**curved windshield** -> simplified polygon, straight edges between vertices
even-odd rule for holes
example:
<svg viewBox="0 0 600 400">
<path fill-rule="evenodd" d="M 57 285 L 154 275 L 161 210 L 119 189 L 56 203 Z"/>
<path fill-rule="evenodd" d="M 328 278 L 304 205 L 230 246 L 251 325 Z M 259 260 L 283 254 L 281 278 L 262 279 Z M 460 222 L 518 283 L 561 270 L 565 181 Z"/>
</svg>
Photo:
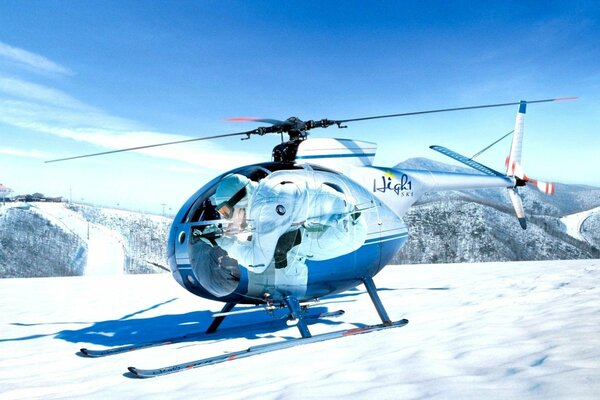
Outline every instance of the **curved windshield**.
<svg viewBox="0 0 600 400">
<path fill-rule="evenodd" d="M 243 168 L 224 175 L 196 199 L 186 217 L 191 226 L 188 253 L 192 269 L 202 286 L 216 296 L 221 297 L 234 292 L 240 282 L 243 273 L 249 274 L 248 291 L 254 293 L 268 293 L 274 286 L 279 289 L 289 287 L 290 291 L 296 293 L 307 285 L 308 274 L 307 261 L 326 260 L 352 252 L 364 244 L 367 235 L 368 213 L 376 208 L 371 197 L 358 185 L 342 175 L 331 171 L 315 170 L 309 166 L 272 163 Z"/>
</svg>

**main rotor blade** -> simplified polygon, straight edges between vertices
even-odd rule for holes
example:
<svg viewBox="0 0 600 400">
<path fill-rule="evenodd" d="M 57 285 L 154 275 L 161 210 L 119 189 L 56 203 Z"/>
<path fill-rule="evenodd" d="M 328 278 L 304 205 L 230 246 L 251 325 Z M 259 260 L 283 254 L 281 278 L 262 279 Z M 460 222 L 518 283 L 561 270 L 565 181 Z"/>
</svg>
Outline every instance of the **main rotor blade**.
<svg viewBox="0 0 600 400">
<path fill-rule="evenodd" d="M 268 123 L 272 125 L 282 125 L 286 122 L 279 120 L 266 118 L 246 117 L 236 117 L 232 118 L 229 118 L 225 120 L 228 122 L 257 122 Z"/>
<path fill-rule="evenodd" d="M 272 124 L 270 127 L 262 127 L 249 131 L 196 138 L 184 140 L 127 148 L 77 156 L 45 161 L 45 163 L 49 163 L 83 158 L 156 147 L 185 143 L 204 140 L 228 137 L 246 135 L 249 137 L 253 134 L 263 135 L 269 133 L 281 133 L 286 132 L 290 134 L 290 141 L 292 138 L 292 132 L 294 132 L 294 138 L 298 138 L 297 132 L 301 131 L 306 132 L 307 130 L 319 127 L 324 128 L 335 124 L 342 128 L 343 123 L 368 120 L 435 113 L 475 109 L 498 107 L 517 105 L 522 102 L 513 102 L 509 103 L 504 103 L 463 107 L 441 109 L 383 115 L 341 120 L 331 120 L 325 119 L 317 121 L 310 121 L 304 122 L 295 117 L 291 117 L 284 121 L 271 119 L 253 118 L 234 118 L 233 121 L 250 120 Z M 568 97 L 566 98 L 560 98 L 528 101 L 525 103 L 538 103 L 577 99 L 574 97 Z"/>
<path fill-rule="evenodd" d="M 430 110 L 404 113 L 392 114 L 359 118 L 340 120 L 335 120 L 335 123 L 342 123 L 368 120 L 388 118 L 406 116 L 435 113 L 466 110 L 488 108 L 500 107 L 517 105 L 521 102 L 512 102 L 510 103 L 504 103 L 472 106 L 452 108 Z M 560 98 L 528 101 L 525 102 L 529 104 L 535 103 L 550 102 L 570 100 L 576 99 L 578 97 L 567 97 L 565 98 Z"/>
<path fill-rule="evenodd" d="M 255 130 L 250 131 L 218 135 L 195 138 L 177 141 L 160 143 L 149 145 L 140 146 L 127 148 L 96 153 L 76 156 L 64 158 L 45 161 L 45 163 L 50 163 L 70 160 L 116 153 L 136 150 L 157 147 L 178 144 L 191 142 L 205 140 L 228 137 L 234 136 L 249 135 L 257 132 Z"/>
</svg>

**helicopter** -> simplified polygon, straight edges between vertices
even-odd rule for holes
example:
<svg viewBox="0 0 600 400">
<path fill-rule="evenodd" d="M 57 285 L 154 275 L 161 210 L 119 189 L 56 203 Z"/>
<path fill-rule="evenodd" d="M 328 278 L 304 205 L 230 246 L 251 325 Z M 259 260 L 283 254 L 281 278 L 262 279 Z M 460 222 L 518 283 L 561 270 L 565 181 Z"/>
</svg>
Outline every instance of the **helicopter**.
<svg viewBox="0 0 600 400">
<path fill-rule="evenodd" d="M 129 371 L 136 377 L 153 377 L 297 345 L 407 325 L 408 319 L 392 321 L 379 297 L 373 277 L 385 267 L 408 239 L 409 227 L 402 218 L 413 204 L 428 192 L 505 187 L 521 228 L 526 229 L 527 223 L 519 188 L 530 184 L 549 196 L 555 192 L 554 184 L 533 179 L 524 174 L 522 163 L 522 142 L 527 104 L 570 100 L 575 98 L 556 98 L 410 112 L 340 120 L 321 119 L 304 121 L 296 117 L 281 120 L 258 118 L 235 118 L 231 121 L 250 121 L 266 125 L 251 130 L 129 148 L 47 161 L 54 162 L 203 140 L 242 136 L 242 140 L 269 134 L 281 134 L 282 142 L 274 147 L 271 161 L 236 168 L 218 176 L 196 191 L 183 205 L 173 220 L 168 239 L 167 256 L 172 275 L 179 285 L 194 295 L 224 303 L 222 310 L 214 315 L 206 334 L 214 333 L 227 316 L 258 311 L 286 310 L 288 324 L 298 327 L 300 338 L 158 369 L 146 370 L 130 367 Z M 429 146 L 434 150 L 472 168 L 474 173 L 421 170 L 374 166 L 377 144 L 358 140 L 308 137 L 310 130 L 335 126 L 345 129 L 348 123 L 377 119 L 517 105 L 516 121 L 512 135 L 510 151 L 505 161 L 506 171 L 500 172 L 442 146 Z M 322 298 L 344 292 L 364 284 L 382 324 L 317 335 L 311 335 L 307 311 L 310 305 Z M 84 356 L 97 357 L 175 342 L 185 337 L 103 350 L 80 349 Z M 342 311 L 316 316 L 327 317 L 340 315 Z M 256 305 L 249 308 L 234 310 L 237 305 Z"/>
</svg>

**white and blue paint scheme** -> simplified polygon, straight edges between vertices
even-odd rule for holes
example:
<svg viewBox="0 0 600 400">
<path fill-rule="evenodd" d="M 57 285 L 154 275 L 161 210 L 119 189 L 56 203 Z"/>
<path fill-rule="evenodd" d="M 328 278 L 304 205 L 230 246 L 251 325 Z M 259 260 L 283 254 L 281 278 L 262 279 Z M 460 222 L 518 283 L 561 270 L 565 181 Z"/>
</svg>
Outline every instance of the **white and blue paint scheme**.
<svg viewBox="0 0 600 400">
<path fill-rule="evenodd" d="M 54 162 L 203 140 L 237 136 L 249 137 L 276 134 L 282 135 L 282 143 L 273 148 L 272 161 L 238 168 L 215 178 L 200 189 L 185 203 L 175 217 L 169 235 L 167 253 L 172 274 L 179 284 L 194 295 L 226 303 L 221 312 L 216 314 L 206 333 L 214 333 L 226 316 L 258 310 L 272 311 L 279 307 L 289 309 L 288 320 L 297 326 L 305 343 L 407 325 L 407 319 L 392 322 L 378 296 L 373 278 L 408 240 L 408 227 L 402 218 L 413 204 L 428 192 L 490 188 L 506 188 L 522 228 L 527 229 L 522 201 L 516 188 L 531 183 L 546 194 L 554 194 L 554 185 L 526 177 L 521 164 L 523 129 L 527 103 L 541 103 L 575 99 L 560 98 L 440 109 L 338 120 L 302 120 L 294 116 L 284 120 L 241 117 L 231 121 L 251 121 L 269 124 L 251 130 L 128 148 L 47 161 Z M 506 174 L 496 171 L 442 146 L 430 146 L 434 150 L 473 168 L 474 174 L 373 166 L 378 145 L 368 142 L 345 139 L 308 139 L 308 130 L 333 126 L 344 128 L 346 123 L 404 116 L 508 106 L 519 105 L 510 153 L 506 159 Z M 312 336 L 305 320 L 306 303 L 356 287 L 363 283 L 383 324 Z M 294 345 L 289 342 L 273 346 L 253 348 L 244 351 L 148 371 L 129 368 L 136 376 L 156 376 Z M 92 352 L 82 348 L 82 354 L 112 354 L 132 349 L 127 345 L 119 349 Z M 256 304 L 264 307 L 232 311 L 237 304 Z M 284 132 L 290 138 L 283 142 Z"/>
<path fill-rule="evenodd" d="M 295 154 L 291 160 L 269 162 L 239 168 L 219 176 L 196 192 L 179 211 L 171 229 L 168 252 L 171 269 L 177 282 L 193 294 L 227 303 L 209 331 L 214 331 L 224 316 L 237 304 L 260 304 L 289 307 L 292 315 L 299 304 L 342 292 L 364 283 L 384 323 L 390 322 L 377 295 L 372 279 L 392 258 L 408 239 L 408 227 L 402 218 L 413 204 L 428 192 L 504 187 L 514 194 L 527 178 L 513 168 L 503 174 L 439 145 L 430 148 L 474 168 L 473 174 L 380 167 L 372 165 L 378 146 L 373 143 L 344 139 L 303 139 L 295 142 Z M 260 203 L 248 196 L 246 212 L 242 223 L 222 218 L 215 197 L 218 186 L 232 176 L 240 176 L 255 198 L 262 192 L 261 212 L 252 211 Z M 520 172 L 520 154 L 525 103 L 520 103 L 510 159 L 516 161 Z M 246 247 L 248 257 L 234 256 L 241 253 L 224 244 L 233 242 Z M 521 225 L 525 228 L 523 209 L 514 204 Z M 258 250 L 267 255 L 270 262 L 260 262 L 257 269 Z M 300 330 L 304 337 L 311 336 L 307 328 L 301 325 Z M 272 226 L 278 226 L 277 236 L 272 235 Z M 337 206 L 320 206 L 337 202 Z"/>
</svg>

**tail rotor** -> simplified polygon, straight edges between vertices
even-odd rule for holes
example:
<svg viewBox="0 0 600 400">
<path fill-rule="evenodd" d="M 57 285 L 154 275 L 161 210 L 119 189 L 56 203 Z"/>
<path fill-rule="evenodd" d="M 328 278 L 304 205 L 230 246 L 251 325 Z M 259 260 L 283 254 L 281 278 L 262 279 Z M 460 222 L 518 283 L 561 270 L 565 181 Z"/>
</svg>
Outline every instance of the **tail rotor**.
<svg viewBox="0 0 600 400">
<path fill-rule="evenodd" d="M 522 198 L 518 191 L 517 187 L 524 186 L 528 183 L 533 185 L 544 194 L 553 195 L 555 191 L 555 187 L 554 183 L 545 182 L 530 178 L 524 173 L 521 163 L 522 153 L 522 143 L 524 128 L 524 119 L 526 111 L 526 101 L 521 101 L 519 105 L 519 109 L 517 113 L 510 153 L 506 159 L 506 175 L 516 178 L 516 185 L 512 188 L 507 188 L 509 196 L 513 205 L 517 217 L 522 228 L 526 230 L 526 218 L 523 207 Z"/>
</svg>

